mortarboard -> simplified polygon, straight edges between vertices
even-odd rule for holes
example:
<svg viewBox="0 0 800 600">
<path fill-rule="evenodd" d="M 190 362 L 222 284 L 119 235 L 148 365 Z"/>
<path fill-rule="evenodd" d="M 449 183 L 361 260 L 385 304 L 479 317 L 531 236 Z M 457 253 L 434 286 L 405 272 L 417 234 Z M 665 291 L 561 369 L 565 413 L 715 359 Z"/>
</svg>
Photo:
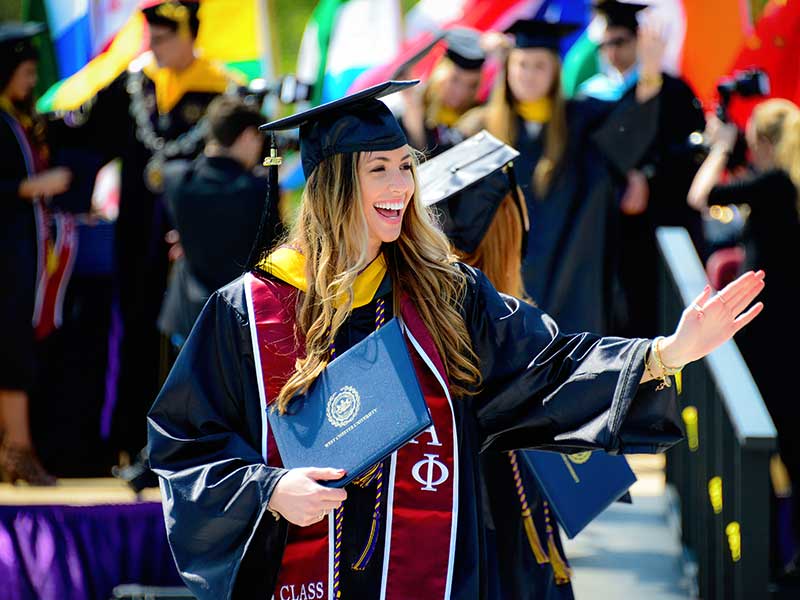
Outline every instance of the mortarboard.
<svg viewBox="0 0 800 600">
<path fill-rule="evenodd" d="M 437 207 L 442 216 L 442 229 L 457 249 L 468 254 L 474 252 L 488 230 L 500 204 L 509 192 L 516 193 L 516 183 L 511 162 L 519 155 L 518 151 L 502 142 L 484 130 L 437 156 L 421 164 L 418 170 L 421 197 L 424 205 Z"/>
<path fill-rule="evenodd" d="M 26 60 L 39 58 L 38 52 L 32 41 L 35 36 L 43 32 L 46 28 L 44 24 L 36 22 L 2 22 L 0 26 L 0 82 L 8 83 L 7 78 L 9 78 L 18 65 Z"/>
<path fill-rule="evenodd" d="M 596 0 L 593 4 L 594 10 L 604 16 L 608 27 L 613 26 L 623 27 L 635 32 L 638 28 L 637 13 L 642 10 L 649 7 L 648 5 L 635 3 L 624 2 L 620 2 L 616 0 Z"/>
<path fill-rule="evenodd" d="M 199 26 L 198 15 L 201 0 L 142 0 L 139 7 L 149 24 L 165 26 L 181 32 L 196 34 Z"/>
<path fill-rule="evenodd" d="M 13 44 L 28 41 L 38 34 L 43 32 L 46 28 L 44 24 L 36 22 L 17 22 L 12 21 L 0 23 L 0 45 L 4 46 L 8 44 Z"/>
<path fill-rule="evenodd" d="M 467 70 L 477 70 L 481 68 L 485 61 L 486 57 L 485 53 L 480 46 L 480 33 L 476 30 L 464 27 L 455 27 L 444 32 L 444 38 L 447 45 L 446 56 L 454 63 L 460 67 Z"/>
<path fill-rule="evenodd" d="M 536 19 L 519 19 L 504 32 L 515 36 L 515 48 L 543 48 L 558 51 L 563 38 L 576 31 L 580 28 L 577 24 L 557 22 L 552 22 Z"/>
<path fill-rule="evenodd" d="M 321 161 L 335 154 L 365 151 L 393 150 L 407 143 L 407 139 L 394 115 L 379 98 L 416 85 L 418 80 L 405 81 L 387 81 L 350 95 L 260 126 L 261 131 L 275 131 L 299 128 L 301 157 L 304 175 L 307 179 Z"/>
</svg>

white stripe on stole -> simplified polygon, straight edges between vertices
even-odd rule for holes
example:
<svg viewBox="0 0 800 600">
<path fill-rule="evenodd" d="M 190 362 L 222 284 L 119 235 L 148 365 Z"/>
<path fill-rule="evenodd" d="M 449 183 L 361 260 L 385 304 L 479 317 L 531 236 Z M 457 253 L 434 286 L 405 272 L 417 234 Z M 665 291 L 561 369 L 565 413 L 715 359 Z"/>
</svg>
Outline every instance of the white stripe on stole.
<svg viewBox="0 0 800 600">
<path fill-rule="evenodd" d="M 335 600 L 333 595 L 334 581 L 334 564 L 335 542 L 335 511 L 331 510 L 328 514 L 329 534 L 328 533 L 329 543 L 329 554 L 328 577 L 328 600 Z"/>
<path fill-rule="evenodd" d="M 255 311 L 252 293 L 252 288 L 254 277 L 251 273 L 246 273 L 243 278 L 243 283 L 245 292 L 253 353 L 258 387 L 258 391 L 261 404 L 261 453 L 265 464 L 267 464 L 268 459 L 267 455 L 268 423 L 267 413 L 268 407 L 262 369 L 260 348 L 259 347 Z"/>
<path fill-rule="evenodd" d="M 58 237 L 56 246 L 59 256 L 63 256 L 64 246 L 72 242 L 72 245 L 64 271 L 60 279 L 55 300 L 55 306 L 54 323 L 55 327 L 60 328 L 63 321 L 63 306 L 65 293 L 69 283 L 76 259 L 78 249 L 79 239 L 75 229 L 77 225 L 73 216 L 65 214 L 58 214 L 54 216 L 58 223 Z"/>
<path fill-rule="evenodd" d="M 386 588 L 388 576 L 389 558 L 391 546 L 391 541 L 393 514 L 393 505 L 396 470 L 397 452 L 395 451 L 391 456 L 389 476 L 387 480 L 387 499 L 385 525 L 385 531 L 384 558 L 382 570 L 381 587 L 380 600 L 385 600 L 386 596 Z"/>
<path fill-rule="evenodd" d="M 442 376 L 431 359 L 426 353 L 407 327 L 403 323 L 403 329 L 417 352 L 432 372 L 441 386 L 450 405 L 453 422 L 453 469 L 454 473 L 453 486 L 453 511 L 447 576 L 444 600 L 449 600 L 451 595 L 458 519 L 459 485 L 459 467 L 458 440 L 454 409 L 449 390 Z"/>
</svg>

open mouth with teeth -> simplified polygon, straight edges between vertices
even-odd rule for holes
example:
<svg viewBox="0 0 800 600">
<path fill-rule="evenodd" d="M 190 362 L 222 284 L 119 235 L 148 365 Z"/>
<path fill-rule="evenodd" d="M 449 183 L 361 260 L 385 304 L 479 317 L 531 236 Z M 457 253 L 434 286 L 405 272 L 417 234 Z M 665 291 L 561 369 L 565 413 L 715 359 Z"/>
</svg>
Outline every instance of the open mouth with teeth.
<svg viewBox="0 0 800 600">
<path fill-rule="evenodd" d="M 388 220 L 396 220 L 400 218 L 404 204 L 401 200 L 400 202 L 380 202 L 373 205 L 378 214 Z"/>
</svg>

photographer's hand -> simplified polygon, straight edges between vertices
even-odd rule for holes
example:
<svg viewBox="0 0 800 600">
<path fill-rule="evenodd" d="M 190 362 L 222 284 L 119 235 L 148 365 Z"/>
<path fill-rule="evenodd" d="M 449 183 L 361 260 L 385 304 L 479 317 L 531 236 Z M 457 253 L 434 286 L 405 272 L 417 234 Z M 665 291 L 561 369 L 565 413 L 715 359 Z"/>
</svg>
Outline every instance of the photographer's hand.
<svg viewBox="0 0 800 600">
<path fill-rule="evenodd" d="M 707 208 L 709 195 L 714 186 L 718 183 L 727 166 L 729 157 L 735 145 L 738 135 L 738 131 L 735 125 L 723 123 L 716 116 L 712 116 L 708 120 L 704 136 L 710 141 L 710 151 L 695 176 L 687 196 L 687 203 L 696 210 L 703 211 Z"/>
</svg>

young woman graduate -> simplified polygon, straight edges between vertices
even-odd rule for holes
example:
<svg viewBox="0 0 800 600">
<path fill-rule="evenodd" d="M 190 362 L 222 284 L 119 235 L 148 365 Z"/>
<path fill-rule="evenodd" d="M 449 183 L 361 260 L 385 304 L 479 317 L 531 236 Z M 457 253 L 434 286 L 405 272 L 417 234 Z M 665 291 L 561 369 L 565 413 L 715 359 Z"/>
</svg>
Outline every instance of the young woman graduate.
<svg viewBox="0 0 800 600">
<path fill-rule="evenodd" d="M 529 227 L 522 191 L 516 186 L 513 162 L 520 153 L 483 130 L 442 154 L 421 164 L 418 170 L 420 192 L 423 204 L 433 209 L 456 254 L 467 264 L 480 270 L 499 292 L 520 298 L 525 298 L 521 272 L 521 262 Z M 562 548 L 558 526 L 548 503 L 543 497 L 529 463 L 517 451 L 489 452 L 480 453 L 479 461 L 482 484 L 485 529 L 490 588 L 489 597 L 495 600 L 570 600 L 574 597 L 570 580 L 571 574 Z"/>
<path fill-rule="evenodd" d="M 424 87 L 410 90 L 405 95 L 405 107 L 401 123 L 411 146 L 431 156 L 436 156 L 461 141 L 464 137 L 454 126 L 465 113 L 479 104 L 478 95 L 482 75 L 482 71 L 486 56 L 480 45 L 480 32 L 467 28 L 452 28 L 443 34 L 447 52 L 437 63 Z"/>
<path fill-rule="evenodd" d="M 37 291 L 41 292 L 48 235 L 45 214 L 45 199 L 68 190 L 71 179 L 71 172 L 63 167 L 48 168 L 49 147 L 46 143 L 44 121 L 35 111 L 33 91 L 37 80 L 38 52 L 32 40 L 45 29 L 43 23 L 0 23 L 0 151 L 3 158 L 0 168 L 0 279 L 3 288 L 0 292 L 0 330 L 2 337 L 0 348 L 0 470 L 3 480 L 15 481 L 20 479 L 35 485 L 52 485 L 56 480 L 45 471 L 35 453 L 29 425 L 29 395 L 36 381 L 36 356 L 34 318 L 38 321 L 45 309 L 37 302 Z"/>
<path fill-rule="evenodd" d="M 616 295 L 616 250 L 614 243 L 619 211 L 618 206 L 619 184 L 599 146 L 593 143 L 593 137 L 611 117 L 614 104 L 591 99 L 566 101 L 561 90 L 559 49 L 562 38 L 576 30 L 572 24 L 523 19 L 515 22 L 507 31 L 514 39 L 488 103 L 468 113 L 457 126 L 468 135 L 484 129 L 522 153 L 515 163 L 519 184 L 524 193 L 531 222 L 531 233 L 522 269 L 526 292 L 568 331 L 606 332 L 611 324 Z M 637 86 L 636 102 L 614 114 L 613 134 L 603 146 L 622 147 L 625 160 L 633 164 L 650 142 L 650 121 L 656 120 L 655 107 L 650 102 L 656 91 L 644 77 Z M 616 170 L 623 169 L 615 159 Z"/>
<path fill-rule="evenodd" d="M 168 535 L 181 575 L 197 598 L 361 598 L 487 598 L 489 589 L 478 452 L 535 447 L 565 451 L 602 448 L 611 451 L 657 452 L 681 438 L 675 393 L 652 379 L 707 354 L 760 313 L 761 303 L 741 314 L 764 285 L 762 273 L 748 273 L 715 296 L 708 287 L 684 313 L 675 333 L 657 341 L 563 334 L 548 314 L 497 292 L 483 274 L 458 262 L 418 196 L 413 155 L 394 116 L 377 98 L 415 84 L 389 82 L 265 126 L 269 130 L 300 127 L 302 163 L 307 180 L 298 219 L 288 243 L 263 258 L 254 269 L 214 294 L 205 306 L 148 417 L 150 462 L 161 482 Z M 335 464 L 284 470 L 267 421 L 267 410 L 283 411 L 296 395 L 305 392 L 330 361 L 393 316 L 400 317 L 419 382 L 432 415 L 433 426 L 345 489 L 332 489 L 318 483 L 344 476 Z"/>
</svg>

